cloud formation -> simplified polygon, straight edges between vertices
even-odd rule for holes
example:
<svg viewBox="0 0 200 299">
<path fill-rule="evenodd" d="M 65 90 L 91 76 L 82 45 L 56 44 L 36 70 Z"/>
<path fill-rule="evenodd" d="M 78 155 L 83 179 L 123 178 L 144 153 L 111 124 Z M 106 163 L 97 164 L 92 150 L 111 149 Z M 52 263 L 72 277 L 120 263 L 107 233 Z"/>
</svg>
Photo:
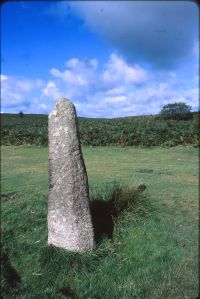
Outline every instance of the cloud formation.
<svg viewBox="0 0 200 299">
<path fill-rule="evenodd" d="M 69 3 L 74 12 L 80 16 L 88 27 L 99 34 L 112 45 L 119 49 L 127 57 L 132 61 L 145 62 L 160 69 L 167 69 L 172 68 L 183 61 L 183 59 L 191 59 L 192 52 L 195 45 L 198 41 L 198 7 L 193 1 L 102 1 L 75 1 Z"/>
<path fill-rule="evenodd" d="M 52 78 L 43 90 L 43 96 L 57 98 L 62 95 L 74 101 L 79 115 L 83 116 L 98 117 L 117 117 L 129 115 L 154 114 L 160 111 L 164 104 L 172 102 L 183 101 L 190 105 L 194 108 L 198 108 L 198 88 L 187 87 L 184 81 L 181 81 L 174 72 L 152 73 L 137 65 L 130 64 L 120 56 L 115 53 L 111 53 L 107 62 L 100 67 L 97 59 L 93 59 L 83 60 L 76 58 L 71 59 L 65 62 L 65 69 L 62 71 L 53 67 L 50 71 Z M 53 89 L 53 94 L 50 93 Z"/>
<path fill-rule="evenodd" d="M 103 73 L 103 81 L 107 83 L 116 85 L 117 83 L 130 84 L 140 84 L 146 81 L 147 77 L 146 71 L 137 65 L 132 66 L 128 65 L 126 61 L 124 61 L 124 59 L 118 55 L 117 56 L 114 52 L 110 56 L 109 62 L 107 63 L 105 67 L 105 71 Z"/>
<path fill-rule="evenodd" d="M 41 88 L 44 84 L 42 80 L 38 79 L 32 80 L 24 77 L 22 78 L 16 78 L 12 76 L 8 76 L 3 74 L 1 76 L 1 99 L 2 111 L 6 110 L 9 111 L 15 110 L 13 111 L 18 112 L 21 110 L 25 110 L 32 105 L 32 97 L 30 97 L 33 91 L 38 90 L 36 91 L 41 90 Z"/>
<path fill-rule="evenodd" d="M 92 117 L 118 117 L 134 115 L 154 114 L 159 113 L 164 104 L 182 101 L 196 109 L 198 108 L 198 89 L 195 82 L 193 85 L 187 85 L 187 82 L 180 80 L 175 72 L 152 72 L 141 67 L 141 66 L 128 63 L 124 58 L 115 53 L 111 53 L 104 65 L 100 65 L 96 58 L 88 59 L 80 59 L 76 57 L 70 59 L 65 62 L 62 70 L 54 67 L 50 69 L 50 79 L 45 82 L 39 79 L 33 80 L 26 78 L 16 78 L 8 76 L 5 74 L 1 75 L 2 91 L 2 110 L 6 109 L 11 112 L 18 112 L 21 110 L 26 113 L 49 113 L 55 105 L 55 102 L 61 97 L 66 97 L 72 100 L 76 107 L 79 116 Z"/>
</svg>

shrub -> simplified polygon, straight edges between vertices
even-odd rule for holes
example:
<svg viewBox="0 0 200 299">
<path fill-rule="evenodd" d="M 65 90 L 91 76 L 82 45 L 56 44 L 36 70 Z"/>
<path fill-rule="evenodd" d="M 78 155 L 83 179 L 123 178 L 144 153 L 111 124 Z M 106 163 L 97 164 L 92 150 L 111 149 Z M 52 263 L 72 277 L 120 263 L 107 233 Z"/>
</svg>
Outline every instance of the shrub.
<svg viewBox="0 0 200 299">
<path fill-rule="evenodd" d="M 19 117 L 23 117 L 24 115 L 24 114 L 21 110 L 19 113 Z"/>
<path fill-rule="evenodd" d="M 191 119 L 193 115 L 192 116 L 191 110 L 191 106 L 187 105 L 183 102 L 178 102 L 176 103 L 171 103 L 164 105 L 161 111 L 160 112 L 161 117 L 165 118 L 166 119 L 183 120 L 187 120 Z"/>
</svg>

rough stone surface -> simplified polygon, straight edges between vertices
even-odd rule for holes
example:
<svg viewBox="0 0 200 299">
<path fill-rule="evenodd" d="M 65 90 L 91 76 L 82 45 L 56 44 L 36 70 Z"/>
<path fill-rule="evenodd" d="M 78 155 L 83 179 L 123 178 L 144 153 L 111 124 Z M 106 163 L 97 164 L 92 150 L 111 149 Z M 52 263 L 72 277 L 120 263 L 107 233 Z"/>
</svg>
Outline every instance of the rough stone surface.
<svg viewBox="0 0 200 299">
<path fill-rule="evenodd" d="M 68 100 L 63 98 L 57 103 L 55 108 L 49 116 L 49 187 L 48 210 L 48 243 L 72 251 L 84 251 L 91 250 L 94 245 L 94 238 L 89 205 L 89 192 L 87 175 L 80 145 L 78 127 L 75 106 Z"/>
</svg>

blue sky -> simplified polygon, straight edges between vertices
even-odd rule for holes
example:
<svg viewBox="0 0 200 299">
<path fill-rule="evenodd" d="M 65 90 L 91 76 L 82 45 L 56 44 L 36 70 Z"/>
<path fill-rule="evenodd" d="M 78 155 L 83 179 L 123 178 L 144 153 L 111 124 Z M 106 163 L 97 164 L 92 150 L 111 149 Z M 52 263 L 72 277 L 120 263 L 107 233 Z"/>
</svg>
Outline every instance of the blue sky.
<svg viewBox="0 0 200 299">
<path fill-rule="evenodd" d="M 17 113 L 21 110 L 25 113 L 50 113 L 58 99 L 63 96 L 68 98 L 74 102 L 79 116 L 92 117 L 118 117 L 132 115 L 157 114 L 165 104 L 182 101 L 191 106 L 193 110 L 197 110 L 199 103 L 199 91 L 198 87 L 199 75 L 199 15 L 198 6 L 192 1 L 78 1 L 56 1 L 42 2 L 17 1 L 4 3 L 1 8 L 1 37 L 1 112 Z"/>
</svg>

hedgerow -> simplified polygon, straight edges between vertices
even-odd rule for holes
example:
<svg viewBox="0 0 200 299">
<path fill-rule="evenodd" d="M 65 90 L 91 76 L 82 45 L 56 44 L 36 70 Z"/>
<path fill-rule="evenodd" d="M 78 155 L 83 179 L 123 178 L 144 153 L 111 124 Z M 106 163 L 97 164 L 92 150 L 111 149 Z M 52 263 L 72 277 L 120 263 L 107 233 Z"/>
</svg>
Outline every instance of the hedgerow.
<svg viewBox="0 0 200 299">
<path fill-rule="evenodd" d="M 198 145 L 198 114 L 197 112 L 193 114 L 192 119 L 187 120 L 174 120 L 164 119 L 158 116 L 140 116 L 109 119 L 78 118 L 81 144 L 87 146 L 107 146 L 111 145 L 134 146 L 157 146 Z M 19 114 L 1 114 L 1 145 L 13 145 L 32 144 L 44 146 L 48 146 L 48 119 L 47 115 L 24 114 L 22 118 Z"/>
</svg>

